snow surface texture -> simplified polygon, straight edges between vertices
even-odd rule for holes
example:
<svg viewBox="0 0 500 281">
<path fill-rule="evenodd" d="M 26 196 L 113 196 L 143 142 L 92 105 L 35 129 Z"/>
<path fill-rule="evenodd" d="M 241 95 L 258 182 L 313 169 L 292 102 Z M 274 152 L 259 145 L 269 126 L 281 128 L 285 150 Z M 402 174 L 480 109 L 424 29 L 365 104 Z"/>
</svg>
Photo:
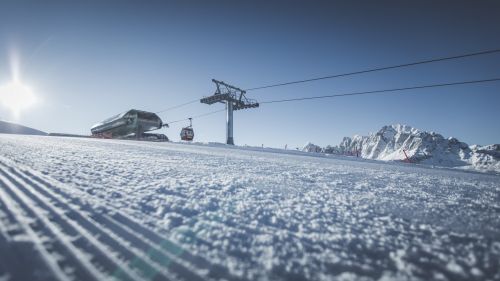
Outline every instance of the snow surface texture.
<svg viewBox="0 0 500 281">
<path fill-rule="evenodd" d="M 19 280 L 320 280 L 500 280 L 500 177 L 496 175 L 448 169 L 434 169 L 401 163 L 386 163 L 347 157 L 291 152 L 273 150 L 204 145 L 30 136 L 0 135 L 0 279 Z"/>
<path fill-rule="evenodd" d="M 345 137 L 338 146 L 329 146 L 321 148 L 311 143 L 305 145 L 302 151 L 355 155 L 358 151 L 362 158 L 387 161 L 398 160 L 406 160 L 405 151 L 411 163 L 416 163 L 446 167 L 453 167 L 465 169 L 472 169 L 485 172 L 495 172 L 500 173 L 500 145 L 496 144 L 481 147 L 476 145 L 470 147 L 465 143 L 461 142 L 455 138 L 451 137 L 447 139 L 441 135 L 434 132 L 421 131 L 406 125 L 398 125 L 385 126 L 376 133 L 368 136 L 363 136 Z"/>
</svg>

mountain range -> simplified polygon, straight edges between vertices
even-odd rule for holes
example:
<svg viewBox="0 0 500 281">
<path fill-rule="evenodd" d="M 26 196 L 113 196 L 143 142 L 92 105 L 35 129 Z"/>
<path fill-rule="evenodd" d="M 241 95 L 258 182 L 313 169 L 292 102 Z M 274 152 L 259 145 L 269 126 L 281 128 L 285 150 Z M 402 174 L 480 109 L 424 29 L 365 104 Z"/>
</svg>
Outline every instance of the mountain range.
<svg viewBox="0 0 500 281">
<path fill-rule="evenodd" d="M 435 132 L 429 132 L 420 130 L 407 125 L 396 124 L 384 126 L 377 132 L 364 136 L 356 135 L 352 137 L 344 137 L 340 144 L 333 146 L 320 147 L 311 143 L 305 145 L 303 151 L 322 153 L 348 155 L 357 156 L 368 159 L 388 161 L 402 161 L 437 166 L 479 170 L 487 172 L 500 172 L 500 144 L 495 144 L 483 146 L 477 145 L 469 145 L 453 137 L 446 138 Z"/>
</svg>

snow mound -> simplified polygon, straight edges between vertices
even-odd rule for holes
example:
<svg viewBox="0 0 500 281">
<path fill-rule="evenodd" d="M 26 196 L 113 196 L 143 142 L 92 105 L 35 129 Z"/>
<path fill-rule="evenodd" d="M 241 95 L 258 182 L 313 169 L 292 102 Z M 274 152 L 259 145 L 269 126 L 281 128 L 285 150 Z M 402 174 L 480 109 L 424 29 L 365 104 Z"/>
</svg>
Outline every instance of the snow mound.
<svg viewBox="0 0 500 281">
<path fill-rule="evenodd" d="M 328 146 L 319 152 L 354 155 L 358 154 L 362 157 L 368 159 L 388 161 L 405 161 L 407 156 L 412 163 L 418 163 L 437 166 L 479 170 L 487 172 L 500 172 L 500 145 L 496 144 L 487 146 L 469 145 L 453 137 L 445 138 L 440 134 L 433 132 L 429 132 L 420 130 L 407 125 L 396 124 L 384 126 L 376 133 L 372 133 L 367 136 L 362 136 L 356 135 L 351 138 L 346 136 L 339 145 L 334 147 Z"/>
<path fill-rule="evenodd" d="M 321 147 L 310 142 L 307 142 L 302 149 L 302 151 L 307 152 L 313 152 L 318 153 L 322 151 L 322 149 Z"/>
<path fill-rule="evenodd" d="M 4 121 L 0 121 L 0 133 L 9 134 L 14 134 L 35 135 L 47 135 L 47 133 L 31 128 L 17 124 Z"/>
</svg>

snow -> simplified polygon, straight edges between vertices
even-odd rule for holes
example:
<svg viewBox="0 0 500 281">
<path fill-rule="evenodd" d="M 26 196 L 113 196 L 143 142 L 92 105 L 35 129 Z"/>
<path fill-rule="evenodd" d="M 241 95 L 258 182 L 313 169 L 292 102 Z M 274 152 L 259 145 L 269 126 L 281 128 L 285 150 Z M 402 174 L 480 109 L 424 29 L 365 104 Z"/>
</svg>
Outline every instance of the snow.
<svg viewBox="0 0 500 281">
<path fill-rule="evenodd" d="M 129 141 L 32 136 L 0 135 L 0 278 L 32 280 L 76 279 L 83 280 L 121 279 L 130 280 L 365 280 L 499 280 L 500 273 L 500 176 L 469 171 L 435 168 L 402 163 L 390 163 L 296 151 L 206 144 L 158 143 Z M 401 127 L 400 137 L 413 130 Z M 397 137 L 389 131 L 384 137 Z"/>
<path fill-rule="evenodd" d="M 313 144 L 314 143 L 308 142 L 302 149 L 302 151 L 307 152 L 312 152 L 317 153 L 321 152 L 321 147 Z"/>
<path fill-rule="evenodd" d="M 438 133 L 422 131 L 407 125 L 396 124 L 382 127 L 377 133 L 373 133 L 367 136 L 363 136 L 355 135 L 353 138 L 345 137 L 338 146 L 328 146 L 323 149 L 311 143 L 306 144 L 308 149 L 304 148 L 304 151 L 355 155 L 358 153 L 362 158 L 386 161 L 406 161 L 406 154 L 412 163 L 434 166 L 467 169 L 485 172 L 500 173 L 500 145 L 498 144 L 483 146 L 474 145 L 470 146 L 453 137 L 445 138 Z"/>
<path fill-rule="evenodd" d="M 13 123 L 0 120 L 0 134 L 16 134 L 37 135 L 47 135 L 47 133 L 31 128 Z"/>
</svg>

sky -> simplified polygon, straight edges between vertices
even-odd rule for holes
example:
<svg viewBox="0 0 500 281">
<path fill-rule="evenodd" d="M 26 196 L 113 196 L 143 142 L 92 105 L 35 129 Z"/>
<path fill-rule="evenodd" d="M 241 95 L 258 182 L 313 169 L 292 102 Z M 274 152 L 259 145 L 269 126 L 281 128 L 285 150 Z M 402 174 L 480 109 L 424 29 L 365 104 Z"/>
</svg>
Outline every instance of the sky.
<svg viewBox="0 0 500 281">
<path fill-rule="evenodd" d="M 17 114 L 0 104 L 0 119 L 11 121 L 48 132 L 90 134 L 90 127 L 108 117 L 132 108 L 155 112 L 215 93 L 215 86 L 210 79 L 221 80 L 244 89 L 278 83 L 500 48 L 500 1 L 239 1 L 17 1 L 1 0 L 0 5 L 0 86 L 10 84 L 14 78 L 13 65 L 17 67 L 17 79 L 30 88 L 37 101 Z M 309 141 L 322 146 L 338 144 L 344 137 L 378 131 L 384 125 L 399 123 L 457 138 L 470 144 L 500 143 L 500 82 L 410 91 L 403 94 L 390 93 L 274 104 L 263 104 L 258 108 L 234 112 L 234 138 L 236 144 L 275 147 L 301 147 Z M 260 101 L 313 96 L 500 77 L 500 53 L 485 56 L 260 90 L 249 91 L 246 96 Z M 193 119 L 196 141 L 211 142 L 225 142 L 225 112 Z M 165 123 L 225 108 L 222 104 L 210 105 L 195 103 L 159 114 Z M 179 140 L 180 127 L 188 125 L 188 121 L 176 123 L 160 131 L 173 140 Z"/>
</svg>

